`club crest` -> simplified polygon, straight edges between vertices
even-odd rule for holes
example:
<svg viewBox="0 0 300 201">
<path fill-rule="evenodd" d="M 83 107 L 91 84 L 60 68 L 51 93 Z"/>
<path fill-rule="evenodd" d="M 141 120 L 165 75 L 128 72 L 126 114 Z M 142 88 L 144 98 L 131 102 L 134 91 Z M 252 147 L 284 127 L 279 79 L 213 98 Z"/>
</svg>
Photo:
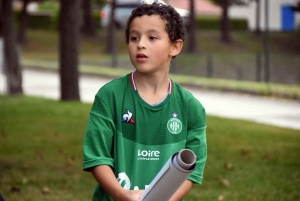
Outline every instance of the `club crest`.
<svg viewBox="0 0 300 201">
<path fill-rule="evenodd" d="M 172 117 L 167 123 L 167 127 L 170 133 L 173 134 L 179 134 L 181 132 L 182 128 L 182 122 L 176 117 L 179 115 L 174 112 L 172 115 Z"/>
</svg>

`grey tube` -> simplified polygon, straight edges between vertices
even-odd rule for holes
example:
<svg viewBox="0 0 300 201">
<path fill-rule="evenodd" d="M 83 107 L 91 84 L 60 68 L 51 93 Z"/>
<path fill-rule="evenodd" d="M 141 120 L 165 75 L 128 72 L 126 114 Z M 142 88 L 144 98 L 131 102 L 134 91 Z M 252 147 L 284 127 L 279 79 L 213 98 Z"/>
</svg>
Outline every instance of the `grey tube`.
<svg viewBox="0 0 300 201">
<path fill-rule="evenodd" d="M 179 152 L 179 153 L 175 155 L 174 160 L 175 158 L 176 162 L 175 161 L 173 162 L 174 166 L 178 168 L 179 170 L 188 171 L 194 166 L 196 161 L 196 158 L 195 153 L 188 149 L 184 149 Z"/>
<path fill-rule="evenodd" d="M 144 192 L 140 198 L 141 201 L 168 201 L 173 195 L 176 191 L 188 177 L 194 169 L 196 161 L 196 156 L 193 151 L 188 149 L 184 149 L 179 152 L 175 153 L 165 164 L 163 167 L 152 181 L 148 187 Z"/>
</svg>

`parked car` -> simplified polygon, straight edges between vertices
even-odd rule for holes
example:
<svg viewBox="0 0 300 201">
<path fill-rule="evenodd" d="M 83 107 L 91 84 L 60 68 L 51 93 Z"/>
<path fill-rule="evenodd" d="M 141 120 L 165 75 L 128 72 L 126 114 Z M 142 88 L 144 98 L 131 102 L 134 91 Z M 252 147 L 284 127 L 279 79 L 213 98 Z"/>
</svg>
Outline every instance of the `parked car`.
<svg viewBox="0 0 300 201">
<path fill-rule="evenodd" d="M 122 29 L 126 28 L 127 22 L 128 19 L 134 9 L 142 3 L 140 2 L 116 2 L 115 15 L 115 19 L 117 27 L 117 28 Z M 110 20 L 110 16 L 111 6 L 108 2 L 103 8 L 100 13 L 100 24 L 102 28 L 107 28 L 109 24 Z M 188 24 L 190 12 L 188 10 L 176 8 L 174 9 L 179 13 L 182 18 L 185 25 L 187 26 Z M 166 3 L 162 1 L 161 3 L 166 4 Z"/>
</svg>

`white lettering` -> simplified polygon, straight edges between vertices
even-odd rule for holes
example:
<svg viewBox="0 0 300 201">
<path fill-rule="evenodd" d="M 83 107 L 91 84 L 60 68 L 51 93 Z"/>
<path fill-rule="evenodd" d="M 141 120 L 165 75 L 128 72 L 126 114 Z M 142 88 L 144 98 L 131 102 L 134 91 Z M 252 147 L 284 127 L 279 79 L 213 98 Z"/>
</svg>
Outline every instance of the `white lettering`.
<svg viewBox="0 0 300 201">
<path fill-rule="evenodd" d="M 133 190 L 139 190 L 139 187 L 137 186 L 135 186 Z M 145 186 L 144 190 L 148 188 L 149 186 L 150 185 L 145 185 Z"/>
<path fill-rule="evenodd" d="M 124 189 L 129 190 L 130 190 L 130 183 L 131 183 L 129 178 L 125 172 L 122 172 L 118 174 L 118 178 L 117 179 L 119 183 L 119 184 L 123 186 Z M 133 190 L 139 190 L 139 187 L 138 186 L 134 186 Z M 149 185 L 145 185 L 145 188 L 144 189 L 148 188 Z M 122 185 L 123 184 L 125 183 L 125 185 Z"/>
<path fill-rule="evenodd" d="M 122 186 L 122 183 L 126 183 L 125 184 L 123 187 L 124 189 L 129 190 L 130 190 L 130 180 L 126 174 L 125 172 L 122 172 L 118 174 L 118 178 L 117 179 L 120 185 Z"/>
<path fill-rule="evenodd" d="M 155 151 L 147 150 L 149 151 L 145 150 L 140 151 L 142 150 L 138 150 L 138 156 L 147 157 L 159 157 L 160 156 L 160 152 L 156 150 Z"/>
</svg>

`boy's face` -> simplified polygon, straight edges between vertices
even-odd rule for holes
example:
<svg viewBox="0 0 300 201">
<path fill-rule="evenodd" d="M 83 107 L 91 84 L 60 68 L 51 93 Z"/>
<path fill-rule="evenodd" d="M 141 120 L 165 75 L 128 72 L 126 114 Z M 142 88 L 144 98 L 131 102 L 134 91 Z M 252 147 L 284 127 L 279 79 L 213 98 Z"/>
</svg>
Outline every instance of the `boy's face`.
<svg viewBox="0 0 300 201">
<path fill-rule="evenodd" d="M 145 73 L 150 73 L 155 72 L 161 70 L 168 70 L 169 68 L 171 59 L 179 53 L 181 49 L 181 47 L 179 51 L 174 50 L 179 45 L 175 43 L 171 43 L 169 36 L 165 28 L 166 24 L 164 20 L 160 16 L 156 15 L 146 15 L 134 18 L 130 24 L 129 35 L 129 43 L 128 45 L 130 58 L 137 71 Z"/>
</svg>

